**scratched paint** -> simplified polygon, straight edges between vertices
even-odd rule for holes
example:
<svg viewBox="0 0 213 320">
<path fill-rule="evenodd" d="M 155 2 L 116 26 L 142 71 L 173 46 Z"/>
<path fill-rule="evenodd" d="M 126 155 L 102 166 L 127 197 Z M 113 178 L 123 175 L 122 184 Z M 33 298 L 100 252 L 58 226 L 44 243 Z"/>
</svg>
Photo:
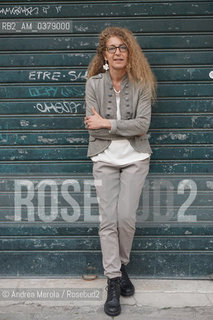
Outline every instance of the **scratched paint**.
<svg viewBox="0 0 213 320">
<path fill-rule="evenodd" d="M 162 141 L 166 139 L 171 138 L 173 140 L 182 140 L 182 141 L 187 139 L 187 134 L 182 134 L 168 133 L 169 134 L 160 135 L 157 139 L 157 140 Z"/>
<path fill-rule="evenodd" d="M 30 122 L 26 120 L 21 120 L 20 123 L 21 126 L 24 127 L 28 127 Z"/>
<path fill-rule="evenodd" d="M 213 190 L 213 181 L 206 181 L 206 184 L 208 188 Z"/>
<path fill-rule="evenodd" d="M 56 139 L 52 138 L 46 138 L 42 136 L 38 136 L 38 142 L 41 142 L 45 144 L 56 144 L 57 143 L 57 139 L 55 138 Z"/>
</svg>

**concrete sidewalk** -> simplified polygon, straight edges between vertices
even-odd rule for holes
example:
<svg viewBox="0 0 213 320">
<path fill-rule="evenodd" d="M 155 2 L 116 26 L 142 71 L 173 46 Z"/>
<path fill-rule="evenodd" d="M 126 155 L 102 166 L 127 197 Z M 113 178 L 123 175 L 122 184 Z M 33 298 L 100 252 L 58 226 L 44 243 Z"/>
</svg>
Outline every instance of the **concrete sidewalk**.
<svg viewBox="0 0 213 320">
<path fill-rule="evenodd" d="M 86 281 L 82 279 L 43 279 L 45 278 L 34 279 L 18 278 L 20 279 L 0 279 L 0 320 L 32 320 L 41 319 L 49 320 L 92 319 L 96 320 L 113 319 L 104 314 L 103 305 L 106 298 L 106 279 L 98 279 L 90 281 Z M 122 314 L 114 319 L 134 320 L 213 320 L 213 282 L 210 280 L 162 280 L 132 279 L 136 289 L 135 296 L 128 298 L 121 297 Z"/>
</svg>

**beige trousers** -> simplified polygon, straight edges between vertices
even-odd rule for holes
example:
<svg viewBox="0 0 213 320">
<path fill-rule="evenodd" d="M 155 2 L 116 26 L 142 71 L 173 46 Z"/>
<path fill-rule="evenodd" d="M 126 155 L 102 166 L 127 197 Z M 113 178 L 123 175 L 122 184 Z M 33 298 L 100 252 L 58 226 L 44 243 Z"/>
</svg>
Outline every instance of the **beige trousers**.
<svg viewBox="0 0 213 320">
<path fill-rule="evenodd" d="M 100 161 L 94 162 L 93 169 L 93 174 L 95 181 L 97 197 L 99 205 L 99 220 L 100 218 L 99 232 L 102 254 L 102 260 L 104 271 L 104 275 L 110 278 L 116 277 L 121 275 L 120 269 L 121 263 L 126 265 L 129 261 L 132 244 L 135 231 L 136 214 L 142 189 L 149 170 L 149 166 L 150 158 L 135 162 L 131 164 L 123 166 L 116 166 Z"/>
</svg>

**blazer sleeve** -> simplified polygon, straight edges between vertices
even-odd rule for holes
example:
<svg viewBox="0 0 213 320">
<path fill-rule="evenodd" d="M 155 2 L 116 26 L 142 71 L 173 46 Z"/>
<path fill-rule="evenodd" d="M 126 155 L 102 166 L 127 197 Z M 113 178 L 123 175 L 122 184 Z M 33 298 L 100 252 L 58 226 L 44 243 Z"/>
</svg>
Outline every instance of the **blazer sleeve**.
<svg viewBox="0 0 213 320">
<path fill-rule="evenodd" d="M 89 78 L 86 83 L 85 93 L 86 109 L 86 116 L 92 115 L 93 114 L 91 110 L 92 106 L 94 106 L 95 110 L 99 113 L 100 113 L 99 109 L 95 92 L 94 83 L 94 79 L 90 78 Z M 110 140 L 118 138 L 117 135 L 113 134 L 110 131 L 109 133 L 109 129 L 103 128 L 99 129 L 92 129 L 88 130 L 89 134 L 95 138 L 106 140 Z"/>
<path fill-rule="evenodd" d="M 137 108 L 136 112 L 136 116 L 134 119 L 124 120 L 118 120 L 110 119 L 111 124 L 111 128 L 110 133 L 122 136 L 137 136 L 145 134 L 148 130 L 150 125 L 151 117 L 151 88 L 147 87 L 149 88 L 143 89 L 140 90 L 140 91 Z"/>
</svg>

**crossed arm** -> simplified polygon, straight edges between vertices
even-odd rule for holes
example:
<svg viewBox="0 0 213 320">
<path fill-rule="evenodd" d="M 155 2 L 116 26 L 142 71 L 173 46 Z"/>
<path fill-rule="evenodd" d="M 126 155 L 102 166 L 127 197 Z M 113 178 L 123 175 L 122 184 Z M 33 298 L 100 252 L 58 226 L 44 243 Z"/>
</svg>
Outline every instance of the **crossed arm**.
<svg viewBox="0 0 213 320">
<path fill-rule="evenodd" d="M 148 131 L 150 123 L 151 117 L 151 95 L 149 89 L 142 91 L 139 97 L 136 115 L 136 118 L 127 120 L 106 119 L 100 116 L 98 112 L 97 113 L 98 107 L 95 92 L 89 80 L 86 86 L 86 117 L 84 118 L 84 122 L 89 131 L 90 135 L 97 138 L 110 140 L 114 138 L 140 136 L 144 134 Z"/>
<path fill-rule="evenodd" d="M 93 114 L 84 118 L 84 122 L 86 126 L 89 130 L 100 129 L 102 128 L 111 129 L 111 124 L 109 120 L 107 119 L 102 118 L 95 109 L 93 105 L 91 108 L 91 110 Z"/>
</svg>

